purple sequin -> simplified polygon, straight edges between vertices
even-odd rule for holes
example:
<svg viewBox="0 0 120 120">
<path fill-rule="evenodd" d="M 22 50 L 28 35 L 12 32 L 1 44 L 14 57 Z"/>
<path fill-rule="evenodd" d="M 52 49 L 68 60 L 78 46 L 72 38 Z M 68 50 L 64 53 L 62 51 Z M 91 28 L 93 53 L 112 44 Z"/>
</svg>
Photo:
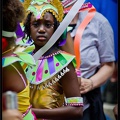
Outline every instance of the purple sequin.
<svg viewBox="0 0 120 120">
<path fill-rule="evenodd" d="M 56 66 L 59 66 L 59 63 L 56 63 Z"/>
</svg>

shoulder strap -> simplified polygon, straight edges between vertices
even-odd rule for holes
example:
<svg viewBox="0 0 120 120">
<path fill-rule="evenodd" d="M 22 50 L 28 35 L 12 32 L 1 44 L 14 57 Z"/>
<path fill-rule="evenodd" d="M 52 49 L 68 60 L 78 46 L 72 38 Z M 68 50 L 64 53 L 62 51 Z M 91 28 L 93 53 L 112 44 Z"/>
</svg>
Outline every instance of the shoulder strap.
<svg viewBox="0 0 120 120">
<path fill-rule="evenodd" d="M 26 88 L 26 86 L 27 86 L 25 81 L 22 75 L 16 67 L 12 64 L 11 65 L 18 73 L 23 81 L 23 82 Z"/>
<path fill-rule="evenodd" d="M 83 35 L 84 30 L 90 21 L 91 21 L 95 14 L 96 10 L 92 4 L 90 5 L 92 5 L 91 8 L 89 4 L 91 3 L 85 3 L 88 4 L 88 7 L 86 7 L 80 10 L 80 12 L 83 11 L 88 10 L 88 12 L 86 16 L 78 28 L 75 36 L 74 43 L 74 50 L 76 58 L 76 65 L 77 63 L 76 69 L 79 70 L 81 62 L 80 59 L 80 50 L 79 52 L 80 48 L 80 42 L 82 38 L 82 33 Z"/>
</svg>

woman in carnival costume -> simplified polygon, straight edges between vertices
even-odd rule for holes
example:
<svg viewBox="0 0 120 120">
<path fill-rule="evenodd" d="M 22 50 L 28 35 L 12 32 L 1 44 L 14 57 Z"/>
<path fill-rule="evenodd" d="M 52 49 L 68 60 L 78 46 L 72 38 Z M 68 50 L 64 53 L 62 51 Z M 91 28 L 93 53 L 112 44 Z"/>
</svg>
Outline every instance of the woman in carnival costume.
<svg viewBox="0 0 120 120">
<path fill-rule="evenodd" d="M 65 120 L 69 119 L 73 120 L 82 116 L 83 99 L 80 94 L 79 91 L 79 87 L 76 72 L 74 67 L 75 63 L 74 56 L 63 51 L 58 48 L 62 44 L 61 41 L 64 42 L 63 38 L 60 37 L 58 41 L 46 52 L 36 61 L 36 65 L 35 67 L 31 67 L 27 66 L 26 68 L 24 64 L 23 65 L 24 70 L 26 73 L 27 77 L 30 82 L 30 101 L 32 105 L 32 109 L 36 115 L 38 119 L 44 119 Z M 45 45 L 49 40 L 63 19 L 64 15 L 63 12 L 63 8 L 61 2 L 58 0 L 52 0 L 46 1 L 48 0 L 34 0 L 29 4 L 30 1 L 26 2 L 24 0 L 24 7 L 27 8 L 27 15 L 26 20 L 24 25 L 25 29 L 25 31 L 24 29 L 26 35 L 29 39 L 31 38 L 34 42 L 34 50 L 30 51 L 32 50 L 26 51 L 33 55 Z"/>
<path fill-rule="evenodd" d="M 20 66 L 20 62 L 23 62 L 31 66 L 36 64 L 32 56 L 26 53 L 20 52 L 16 52 L 14 51 L 16 46 L 15 43 L 15 33 L 18 21 L 19 22 L 21 22 L 24 16 L 24 9 L 20 1 L 18 0 L 4 0 L 3 3 L 2 9 L 3 17 L 2 36 L 2 73 L 3 93 L 7 91 L 13 91 L 17 93 L 18 101 L 18 109 L 22 114 L 22 116 L 23 120 L 34 120 L 36 119 L 32 111 L 31 110 L 31 106 L 29 100 L 30 100 L 29 95 L 29 83 L 27 79 L 23 69 L 21 65 Z M 7 112 L 4 112 L 4 107 L 3 108 L 3 116 L 6 120 L 6 117 L 10 112 L 11 111 L 5 110 Z M 18 113 L 13 110 L 12 112 L 15 112 L 16 114 L 11 115 L 12 118 L 17 117 L 16 119 L 17 120 L 17 119 L 21 120 L 19 116 L 18 118 L 17 115 Z M 4 113 L 8 113 L 5 117 L 5 114 Z M 11 118 L 7 118 L 10 119 L 11 119 Z"/>
</svg>

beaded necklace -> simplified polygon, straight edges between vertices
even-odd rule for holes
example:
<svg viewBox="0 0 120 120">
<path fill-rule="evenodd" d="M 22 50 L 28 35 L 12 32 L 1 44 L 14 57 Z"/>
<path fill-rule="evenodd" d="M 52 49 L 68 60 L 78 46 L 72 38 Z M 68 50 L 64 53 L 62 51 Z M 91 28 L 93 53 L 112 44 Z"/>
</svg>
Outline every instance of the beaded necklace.
<svg viewBox="0 0 120 120">
<path fill-rule="evenodd" d="M 40 57 L 40 59 L 38 60 L 46 59 L 53 56 L 58 54 L 61 53 L 61 50 L 58 51 L 49 55 Z"/>
<path fill-rule="evenodd" d="M 39 58 L 39 60 L 46 59 L 53 56 L 58 54 L 61 53 L 61 52 L 62 51 L 57 48 L 53 46 L 50 50 L 49 48 L 49 52 L 48 50 L 44 55 Z M 31 52 L 32 56 L 35 54 L 35 50 L 33 50 L 32 54 Z M 56 52 L 53 52 L 53 50 L 56 50 Z"/>
</svg>

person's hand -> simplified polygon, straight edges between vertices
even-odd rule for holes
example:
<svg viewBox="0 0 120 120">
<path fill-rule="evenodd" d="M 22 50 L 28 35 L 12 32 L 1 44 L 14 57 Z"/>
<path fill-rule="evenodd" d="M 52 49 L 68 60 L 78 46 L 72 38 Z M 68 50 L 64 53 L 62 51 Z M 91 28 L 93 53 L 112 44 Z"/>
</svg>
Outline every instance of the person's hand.
<svg viewBox="0 0 120 120">
<path fill-rule="evenodd" d="M 9 109 L 7 110 L 2 111 L 2 120 L 23 120 L 22 115 L 18 110 L 14 109 L 14 110 Z"/>
<path fill-rule="evenodd" d="M 82 94 L 84 94 L 92 90 L 93 88 L 93 84 L 91 80 L 92 79 L 89 79 L 81 78 L 80 92 Z"/>
</svg>

